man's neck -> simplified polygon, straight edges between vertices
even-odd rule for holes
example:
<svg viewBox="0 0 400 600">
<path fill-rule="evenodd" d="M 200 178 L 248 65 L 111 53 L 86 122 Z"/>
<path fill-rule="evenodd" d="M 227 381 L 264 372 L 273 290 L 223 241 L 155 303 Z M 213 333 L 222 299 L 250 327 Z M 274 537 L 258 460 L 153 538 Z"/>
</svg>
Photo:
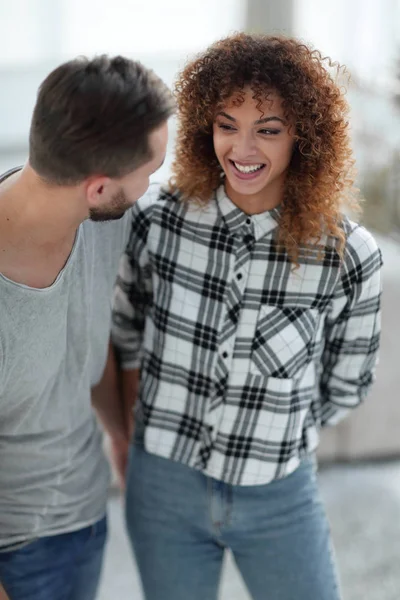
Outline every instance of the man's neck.
<svg viewBox="0 0 400 600">
<path fill-rule="evenodd" d="M 38 177 L 34 170 L 27 164 L 22 170 L 12 175 L 0 184 L 0 229 L 3 238 L 9 238 L 12 243 L 18 245 L 22 244 L 27 247 L 54 246 L 71 241 L 71 246 L 79 226 L 86 216 L 82 210 L 82 204 L 77 188 L 71 187 L 49 185 Z"/>
</svg>

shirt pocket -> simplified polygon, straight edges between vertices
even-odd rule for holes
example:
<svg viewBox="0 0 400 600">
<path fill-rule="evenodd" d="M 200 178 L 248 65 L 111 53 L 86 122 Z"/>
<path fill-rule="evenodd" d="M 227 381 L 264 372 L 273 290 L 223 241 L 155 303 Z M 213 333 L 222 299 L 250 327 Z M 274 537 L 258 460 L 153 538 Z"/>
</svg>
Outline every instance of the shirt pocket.
<svg viewBox="0 0 400 600">
<path fill-rule="evenodd" d="M 252 345 L 250 370 L 252 374 L 260 374 L 265 377 L 286 378 L 300 377 L 309 363 L 314 352 L 314 347 L 318 329 L 320 314 L 318 309 L 304 308 L 293 306 L 279 307 L 265 304 L 260 307 L 254 338 Z"/>
</svg>

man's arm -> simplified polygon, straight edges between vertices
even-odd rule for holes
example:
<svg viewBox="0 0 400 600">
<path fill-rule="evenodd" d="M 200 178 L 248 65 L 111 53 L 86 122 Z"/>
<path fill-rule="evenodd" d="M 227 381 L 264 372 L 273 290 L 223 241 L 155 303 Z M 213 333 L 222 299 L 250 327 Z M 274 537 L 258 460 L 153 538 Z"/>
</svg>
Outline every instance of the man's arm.
<svg viewBox="0 0 400 600">
<path fill-rule="evenodd" d="M 140 369 L 130 369 L 128 370 L 121 370 L 120 375 L 122 402 L 124 417 L 128 427 L 129 437 L 133 436 L 134 422 L 134 417 L 133 413 L 134 405 L 136 401 L 138 393 L 140 378 Z"/>
<path fill-rule="evenodd" d="M 107 361 L 102 378 L 98 385 L 92 388 L 92 404 L 100 421 L 109 437 L 110 443 L 111 457 L 119 479 L 121 486 L 124 487 L 130 437 L 129 424 L 124 408 L 115 354 L 113 346 L 110 341 L 108 352 Z"/>
<path fill-rule="evenodd" d="M 111 342 L 109 344 L 107 360 L 101 381 L 92 389 L 92 404 L 105 430 L 111 439 L 126 439 L 128 436 L 128 429 L 124 414 L 120 388 L 118 377 L 118 371 L 114 348 Z"/>
<path fill-rule="evenodd" d="M 141 211 L 141 204 L 139 200 L 132 209 L 132 222 L 127 248 L 121 258 L 114 294 L 111 337 L 107 362 L 102 380 L 94 391 L 93 403 L 106 430 L 111 438 L 111 452 L 121 481 L 124 482 L 129 448 L 129 443 L 133 430 L 133 406 L 137 396 L 139 381 L 139 370 L 141 362 L 142 346 L 146 310 L 152 301 L 152 276 L 148 268 L 147 237 L 150 224 L 148 210 Z M 151 196 L 141 199 L 151 205 L 152 201 Z"/>
</svg>

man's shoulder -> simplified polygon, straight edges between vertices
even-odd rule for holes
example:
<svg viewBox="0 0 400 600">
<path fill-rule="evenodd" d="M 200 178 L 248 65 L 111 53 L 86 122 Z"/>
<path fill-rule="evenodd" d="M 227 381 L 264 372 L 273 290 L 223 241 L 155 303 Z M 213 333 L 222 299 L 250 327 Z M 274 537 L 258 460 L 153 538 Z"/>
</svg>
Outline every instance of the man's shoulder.
<svg viewBox="0 0 400 600">
<path fill-rule="evenodd" d="M 22 169 L 22 166 L 18 166 L 9 169 L 6 171 L 2 173 L 0 173 L 0 184 L 13 175 L 18 172 Z"/>
<path fill-rule="evenodd" d="M 83 222 L 80 227 L 82 237 L 90 243 L 91 239 L 98 250 L 104 248 L 105 252 L 112 247 L 122 252 L 126 245 L 129 234 L 131 219 L 131 208 L 119 219 L 104 221 L 95 221 L 88 219 Z"/>
</svg>

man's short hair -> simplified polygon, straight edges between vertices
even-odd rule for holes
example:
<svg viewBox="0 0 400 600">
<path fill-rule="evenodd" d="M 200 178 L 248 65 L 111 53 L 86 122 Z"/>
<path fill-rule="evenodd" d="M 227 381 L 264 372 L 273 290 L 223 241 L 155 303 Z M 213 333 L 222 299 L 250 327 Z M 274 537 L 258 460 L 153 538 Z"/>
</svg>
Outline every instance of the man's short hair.
<svg viewBox="0 0 400 600">
<path fill-rule="evenodd" d="M 119 56 L 111 58 L 103 55 L 90 60 L 83 57 L 64 63 L 49 74 L 40 86 L 31 124 L 29 140 L 29 163 L 39 176 L 51 183 L 62 185 L 73 185 L 92 175 L 103 175 L 114 178 L 119 178 L 134 170 L 152 158 L 149 143 L 149 134 L 163 124 L 175 110 L 171 92 L 158 76 L 138 62 Z"/>
</svg>

